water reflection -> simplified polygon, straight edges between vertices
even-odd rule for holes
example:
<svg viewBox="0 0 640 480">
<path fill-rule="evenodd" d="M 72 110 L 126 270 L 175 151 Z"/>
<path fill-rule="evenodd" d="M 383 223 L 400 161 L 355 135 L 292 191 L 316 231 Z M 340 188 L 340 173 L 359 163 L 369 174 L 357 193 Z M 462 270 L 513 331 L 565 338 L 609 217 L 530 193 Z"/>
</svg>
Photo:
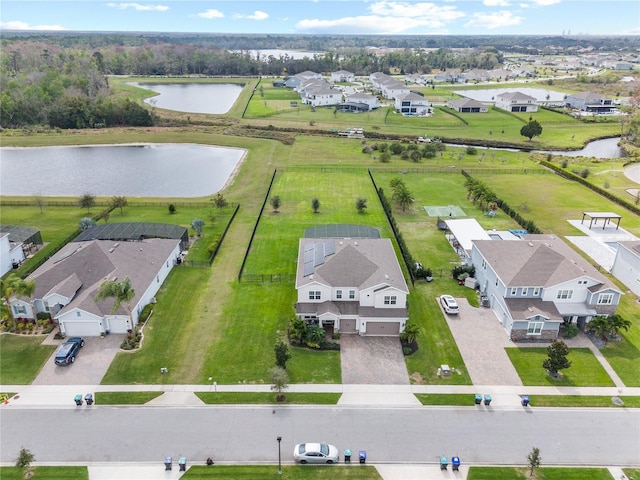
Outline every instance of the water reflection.
<svg viewBox="0 0 640 480">
<path fill-rule="evenodd" d="M 190 113 L 215 114 L 224 114 L 230 110 L 243 89 L 243 85 L 233 84 L 217 84 L 183 83 L 169 84 L 128 82 L 129 84 L 159 93 L 159 95 L 146 99 L 145 102 L 159 108 Z"/>
</svg>

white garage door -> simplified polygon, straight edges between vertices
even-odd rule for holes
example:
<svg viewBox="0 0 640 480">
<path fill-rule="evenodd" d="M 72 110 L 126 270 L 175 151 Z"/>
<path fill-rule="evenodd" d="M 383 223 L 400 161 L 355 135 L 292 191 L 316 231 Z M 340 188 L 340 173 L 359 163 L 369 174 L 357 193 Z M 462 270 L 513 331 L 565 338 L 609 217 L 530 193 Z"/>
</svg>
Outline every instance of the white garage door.
<svg viewBox="0 0 640 480">
<path fill-rule="evenodd" d="M 366 336 L 392 336 L 398 336 L 400 326 L 398 322 L 367 322 L 366 331 Z"/>
<path fill-rule="evenodd" d="M 127 324 L 127 319 L 119 317 L 117 318 L 111 318 L 107 319 L 107 323 L 108 327 L 107 327 L 110 331 L 110 333 L 127 333 L 128 329 Z"/>
<path fill-rule="evenodd" d="M 98 322 L 65 322 L 63 326 L 64 326 L 64 330 L 67 337 L 76 336 L 99 336 L 101 332 L 100 330 L 100 326 Z"/>
</svg>

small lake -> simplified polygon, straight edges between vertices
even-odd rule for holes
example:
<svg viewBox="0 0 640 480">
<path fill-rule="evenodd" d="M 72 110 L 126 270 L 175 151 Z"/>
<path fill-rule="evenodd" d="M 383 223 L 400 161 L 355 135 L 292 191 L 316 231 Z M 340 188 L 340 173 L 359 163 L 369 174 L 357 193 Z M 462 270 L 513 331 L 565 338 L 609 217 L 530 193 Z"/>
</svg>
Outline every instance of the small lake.
<svg viewBox="0 0 640 480">
<path fill-rule="evenodd" d="M 216 114 L 225 114 L 230 110 L 242 91 L 244 85 L 232 84 L 174 83 L 176 84 L 131 82 L 127 84 L 156 92 L 160 95 L 145 99 L 145 103 L 159 108 L 189 113 Z"/>
<path fill-rule="evenodd" d="M 0 149 L 0 191 L 1 195 L 31 196 L 38 192 L 44 196 L 79 196 L 88 192 L 98 196 L 157 197 L 201 197 L 217 193 L 222 189 L 242 160 L 245 150 L 240 149 L 188 144 L 133 144 L 131 145 L 18 148 L 5 147 Z"/>
<path fill-rule="evenodd" d="M 550 153 L 560 155 L 575 157 L 581 156 L 599 158 L 619 158 L 623 156 L 621 148 L 618 145 L 621 139 L 619 136 L 614 138 L 611 138 L 593 141 L 589 143 L 581 150 L 569 151 L 553 151 L 549 152 L 545 151 L 544 153 Z"/>
<path fill-rule="evenodd" d="M 495 97 L 500 94 L 505 93 L 519 92 L 534 97 L 537 101 L 544 102 L 564 102 L 565 93 L 540 88 L 524 87 L 518 88 L 505 88 L 483 89 L 454 90 L 454 93 L 482 102 L 490 103 L 495 101 Z"/>
</svg>

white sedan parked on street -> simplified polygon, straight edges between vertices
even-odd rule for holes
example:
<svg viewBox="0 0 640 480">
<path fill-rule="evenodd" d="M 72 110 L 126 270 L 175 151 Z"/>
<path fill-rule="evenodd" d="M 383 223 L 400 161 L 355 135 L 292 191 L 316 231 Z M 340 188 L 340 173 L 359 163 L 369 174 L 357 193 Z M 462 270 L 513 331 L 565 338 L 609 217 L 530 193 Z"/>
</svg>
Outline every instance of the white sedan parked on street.
<svg viewBox="0 0 640 480">
<path fill-rule="evenodd" d="M 459 310 L 458 305 L 454 297 L 450 295 L 442 295 L 440 298 L 440 302 L 444 310 L 448 314 L 458 314 Z"/>
<path fill-rule="evenodd" d="M 294 460 L 302 464 L 313 463 L 331 464 L 339 462 L 339 451 L 335 446 L 324 443 L 303 443 L 295 446 L 294 451 Z"/>
</svg>

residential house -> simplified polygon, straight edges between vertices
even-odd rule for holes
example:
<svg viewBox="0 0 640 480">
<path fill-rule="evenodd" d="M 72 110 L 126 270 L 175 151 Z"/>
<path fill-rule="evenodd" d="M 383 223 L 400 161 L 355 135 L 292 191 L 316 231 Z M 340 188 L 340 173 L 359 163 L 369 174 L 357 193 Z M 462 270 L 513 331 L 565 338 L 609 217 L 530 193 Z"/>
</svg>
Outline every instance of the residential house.
<svg viewBox="0 0 640 480">
<path fill-rule="evenodd" d="M 333 82 L 354 82 L 355 80 L 355 75 L 351 72 L 344 70 L 338 70 L 340 71 L 333 72 L 331 73 L 330 80 Z"/>
<path fill-rule="evenodd" d="M 0 232 L 0 276 L 5 274 L 11 270 L 18 267 L 25 260 L 25 256 L 22 242 L 12 242 L 10 239 L 10 234 Z"/>
<path fill-rule="evenodd" d="M 35 280 L 36 287 L 32 301 L 25 298 L 12 297 L 10 304 L 14 316 L 34 319 L 37 313 L 46 312 L 58 323 L 62 334 L 68 336 L 97 336 L 107 333 L 125 333 L 137 326 L 139 314 L 146 305 L 150 303 L 173 267 L 179 260 L 181 252 L 181 239 L 147 238 L 137 241 L 90 240 L 71 242 L 55 254 L 27 278 Z M 131 319 L 124 303 L 114 312 L 114 299 L 94 300 L 100 286 L 105 280 L 120 281 L 129 276 L 135 295 L 131 303 Z"/>
<path fill-rule="evenodd" d="M 612 67 L 613 67 L 614 70 L 633 70 L 633 65 L 631 62 L 625 61 L 619 61 L 614 63 Z"/>
<path fill-rule="evenodd" d="M 409 116 L 415 116 L 413 115 L 422 116 L 429 115 L 432 113 L 429 104 L 429 100 L 422 96 L 412 92 L 399 95 L 395 97 L 395 106 L 396 112 Z"/>
<path fill-rule="evenodd" d="M 515 74 L 511 71 L 504 69 L 495 69 L 493 70 L 489 70 L 488 73 L 491 80 L 503 81 L 515 78 Z"/>
<path fill-rule="evenodd" d="M 407 297 L 409 291 L 390 240 L 383 238 L 351 238 L 301 238 L 299 245 L 296 284 L 297 293 L 296 314 L 307 322 L 319 324 L 322 328 L 331 328 L 342 334 L 351 333 L 370 336 L 397 336 L 402 333 L 408 320 Z"/>
<path fill-rule="evenodd" d="M 582 92 L 579 93 L 568 95 L 565 100 L 565 105 L 568 107 L 585 112 L 594 113 L 609 113 L 616 110 L 616 105 L 614 104 L 614 100 L 603 95 L 591 92 Z"/>
<path fill-rule="evenodd" d="M 603 275 L 560 239 L 553 235 L 524 235 L 522 240 L 473 240 L 471 260 L 475 268 L 475 276 L 481 293 L 489 299 L 490 305 L 511 339 L 515 341 L 548 341 L 556 338 L 561 324 L 575 323 L 582 329 L 596 315 L 614 315 L 622 293 Z"/>
<path fill-rule="evenodd" d="M 287 77 L 284 80 L 285 86 L 291 88 L 296 88 L 302 83 L 308 80 L 315 79 L 321 80 L 322 78 L 321 74 L 315 72 L 310 71 L 306 71 Z"/>
<path fill-rule="evenodd" d="M 345 100 L 346 102 L 364 104 L 368 105 L 370 111 L 380 107 L 380 103 L 377 97 L 368 94 L 360 93 L 350 95 L 346 96 Z"/>
<path fill-rule="evenodd" d="M 458 98 L 460 99 L 449 100 L 446 105 L 451 108 L 460 113 L 484 113 L 488 112 L 488 106 L 476 100 L 469 98 Z"/>
<path fill-rule="evenodd" d="M 311 89 L 305 93 L 304 97 L 302 97 L 302 102 L 316 107 L 321 106 L 331 106 L 341 104 L 343 95 L 341 90 L 334 89 L 327 87 L 319 87 L 321 88 Z"/>
<path fill-rule="evenodd" d="M 395 99 L 399 96 L 404 95 L 410 93 L 410 89 L 405 85 L 401 82 L 392 79 L 388 79 L 390 80 L 385 81 L 380 84 L 380 88 L 381 94 L 384 98 L 391 99 Z"/>
<path fill-rule="evenodd" d="M 463 78 L 468 82 L 485 82 L 490 79 L 489 72 L 483 69 L 473 69 L 469 71 L 462 74 Z"/>
<path fill-rule="evenodd" d="M 374 72 L 369 75 L 369 80 L 374 90 L 380 90 L 380 84 L 385 81 L 393 79 L 388 75 L 381 72 Z"/>
<path fill-rule="evenodd" d="M 496 95 L 495 99 L 495 107 L 511 112 L 523 112 L 532 113 L 538 111 L 538 105 L 536 100 L 534 97 L 518 92 L 507 92 Z"/>
<path fill-rule="evenodd" d="M 613 275 L 627 287 L 632 292 L 640 298 L 640 241 L 626 241 L 624 242 L 618 242 L 618 246 L 612 267 L 609 272 Z"/>
</svg>

